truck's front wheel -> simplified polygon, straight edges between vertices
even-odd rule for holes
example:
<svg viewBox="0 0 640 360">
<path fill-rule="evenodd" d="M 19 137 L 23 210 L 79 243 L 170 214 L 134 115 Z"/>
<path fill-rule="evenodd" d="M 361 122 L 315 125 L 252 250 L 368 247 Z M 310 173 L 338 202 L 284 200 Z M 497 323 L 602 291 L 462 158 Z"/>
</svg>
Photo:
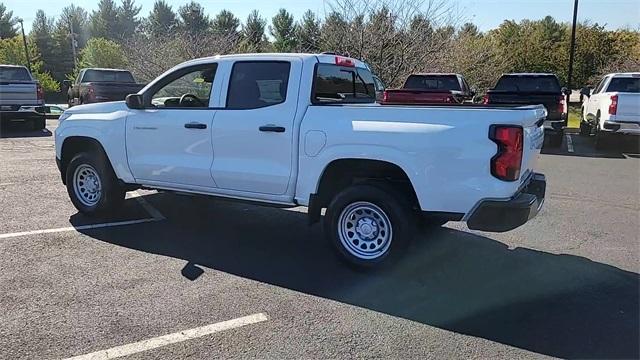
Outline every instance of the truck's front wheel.
<svg viewBox="0 0 640 360">
<path fill-rule="evenodd" d="M 339 193 L 333 200 L 329 206 L 325 217 L 325 232 L 328 239 L 340 256 L 350 264 L 359 267 L 373 267 L 394 258 L 398 257 L 406 247 L 413 233 L 412 229 L 410 205 L 401 194 L 397 193 L 390 188 L 380 187 L 373 185 L 357 185 L 348 188 Z"/>
<path fill-rule="evenodd" d="M 120 187 L 107 159 L 103 154 L 99 154 L 95 152 L 84 152 L 76 155 L 70 162 L 67 168 L 66 175 L 66 184 L 68 193 L 73 204 L 80 212 L 90 216 L 105 214 L 117 208 L 124 200 L 125 191 Z"/>
</svg>

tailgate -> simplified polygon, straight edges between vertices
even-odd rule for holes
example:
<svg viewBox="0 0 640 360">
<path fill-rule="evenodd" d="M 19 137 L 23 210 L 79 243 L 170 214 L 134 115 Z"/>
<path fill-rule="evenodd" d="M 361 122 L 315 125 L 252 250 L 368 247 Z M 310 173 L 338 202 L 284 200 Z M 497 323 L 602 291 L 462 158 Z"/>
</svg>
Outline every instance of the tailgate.
<svg viewBox="0 0 640 360">
<path fill-rule="evenodd" d="M 548 118 L 553 119 L 558 119 L 561 113 L 559 110 L 559 101 L 562 94 L 540 93 L 532 93 L 490 92 L 489 94 L 491 103 L 502 104 L 527 105 L 536 105 L 541 104 L 548 110 Z"/>
<path fill-rule="evenodd" d="M 13 81 L 7 82 L 0 82 L 0 105 L 4 106 L 13 105 L 38 105 L 37 94 L 37 87 L 35 82 L 19 82 Z"/>
<path fill-rule="evenodd" d="M 90 83 L 94 88 L 96 96 L 104 97 L 114 101 L 124 100 L 126 96 L 133 93 L 137 93 L 144 85 L 140 84 L 120 83 L 108 83 L 103 82 L 99 83 Z"/>
<path fill-rule="evenodd" d="M 640 121 L 640 93 L 625 93 L 621 92 L 616 94 L 618 97 L 617 111 L 617 115 L 626 116 L 633 116 L 637 117 L 637 120 Z"/>
<path fill-rule="evenodd" d="M 523 155 L 522 160 L 520 182 L 525 182 L 532 173 L 536 170 L 538 159 L 544 140 L 544 129 L 541 122 L 545 119 L 545 115 L 543 111 L 527 111 L 523 120 Z"/>
</svg>

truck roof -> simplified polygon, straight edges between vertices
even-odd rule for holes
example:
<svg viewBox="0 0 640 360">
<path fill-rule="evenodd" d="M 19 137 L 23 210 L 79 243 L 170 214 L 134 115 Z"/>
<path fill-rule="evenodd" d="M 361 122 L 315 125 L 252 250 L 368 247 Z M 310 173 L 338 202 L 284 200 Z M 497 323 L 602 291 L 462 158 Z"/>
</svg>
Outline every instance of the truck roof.
<svg viewBox="0 0 640 360">
<path fill-rule="evenodd" d="M 502 76 L 556 76 L 555 74 L 551 73 L 505 73 L 507 74 L 502 74 Z"/>
<path fill-rule="evenodd" d="M 461 74 L 455 73 L 434 72 L 433 72 L 421 72 L 417 73 L 413 73 L 408 76 L 462 76 Z"/>
<path fill-rule="evenodd" d="M 26 66 L 21 65 L 5 64 L 0 64 L 1 67 L 7 67 L 18 68 L 22 68 L 26 69 Z"/>
<path fill-rule="evenodd" d="M 352 61 L 356 67 L 369 69 L 369 66 L 365 63 L 357 59 L 345 56 L 329 53 L 322 53 L 318 54 L 308 53 L 246 53 L 244 54 L 237 54 L 219 55 L 194 59 L 182 64 L 183 65 L 194 65 L 207 62 L 218 59 L 247 59 L 266 60 L 276 58 L 293 58 L 307 60 L 305 59 L 316 58 L 318 62 L 336 64 L 336 58 L 340 58 Z"/>
<path fill-rule="evenodd" d="M 623 73 L 611 73 L 604 76 L 610 76 L 624 78 L 640 77 L 640 72 L 627 72 Z"/>
</svg>

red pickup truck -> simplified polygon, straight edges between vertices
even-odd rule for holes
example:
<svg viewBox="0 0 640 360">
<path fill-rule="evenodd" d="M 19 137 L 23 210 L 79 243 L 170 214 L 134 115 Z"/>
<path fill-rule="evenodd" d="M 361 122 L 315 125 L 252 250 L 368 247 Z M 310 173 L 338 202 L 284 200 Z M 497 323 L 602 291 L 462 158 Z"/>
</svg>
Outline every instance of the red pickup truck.
<svg viewBox="0 0 640 360">
<path fill-rule="evenodd" d="M 385 90 L 382 97 L 381 104 L 412 104 L 416 105 L 425 104 L 457 104 L 472 100 L 476 92 L 471 89 L 462 75 L 450 73 L 422 73 L 420 74 L 412 74 L 406 80 L 402 88 Z"/>
</svg>

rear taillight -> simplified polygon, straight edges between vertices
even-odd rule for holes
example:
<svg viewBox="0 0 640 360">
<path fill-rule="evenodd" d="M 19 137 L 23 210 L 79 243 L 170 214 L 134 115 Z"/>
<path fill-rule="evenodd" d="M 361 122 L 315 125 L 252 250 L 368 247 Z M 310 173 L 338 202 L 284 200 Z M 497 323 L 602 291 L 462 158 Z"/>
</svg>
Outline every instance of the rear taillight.
<svg viewBox="0 0 640 360">
<path fill-rule="evenodd" d="M 42 86 L 39 84 L 37 84 L 36 90 L 37 96 L 37 100 L 44 100 L 44 92 Z"/>
<path fill-rule="evenodd" d="M 609 111 L 608 111 L 610 115 L 615 115 L 617 114 L 618 96 L 619 95 L 614 95 L 609 99 L 611 99 L 611 103 L 609 107 Z"/>
<path fill-rule="evenodd" d="M 488 93 L 487 95 L 486 93 L 483 97 L 482 104 L 489 104 L 490 101 Z"/>
<path fill-rule="evenodd" d="M 508 181 L 514 181 L 519 179 L 523 152 L 523 130 L 521 126 L 505 125 L 492 125 L 490 128 L 489 138 L 495 142 L 498 146 L 498 152 L 491 160 L 491 171 L 492 175 L 501 180 Z"/>
<path fill-rule="evenodd" d="M 389 99 L 389 95 L 387 91 L 385 91 L 387 90 L 383 91 L 382 102 L 387 102 Z"/>
<path fill-rule="evenodd" d="M 566 111 L 566 99 L 564 95 L 558 97 L 558 112 L 561 113 L 565 113 Z"/>
</svg>

